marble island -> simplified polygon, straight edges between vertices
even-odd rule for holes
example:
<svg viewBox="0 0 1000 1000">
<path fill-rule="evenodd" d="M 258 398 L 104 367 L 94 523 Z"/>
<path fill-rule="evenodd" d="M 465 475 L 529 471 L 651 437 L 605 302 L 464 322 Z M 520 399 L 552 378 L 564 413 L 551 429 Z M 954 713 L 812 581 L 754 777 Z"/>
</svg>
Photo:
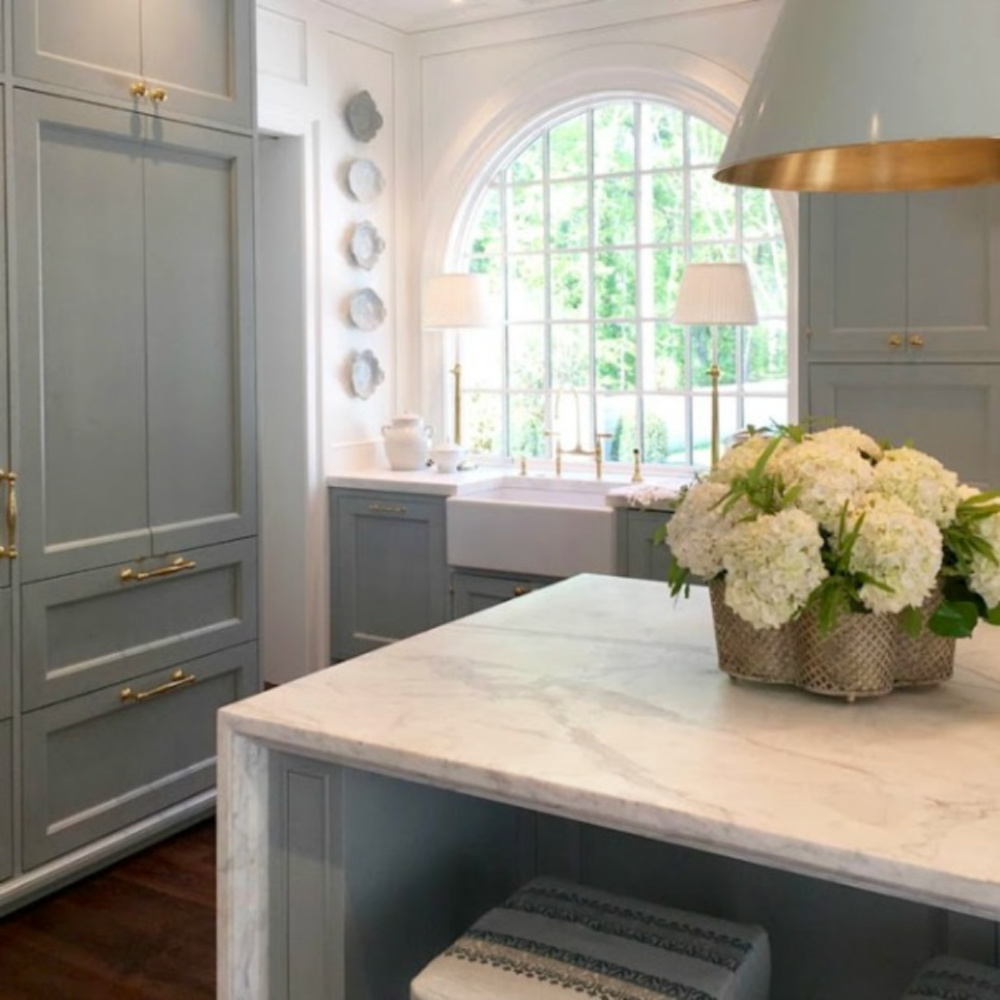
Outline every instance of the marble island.
<svg viewBox="0 0 1000 1000">
<path fill-rule="evenodd" d="M 924 934 L 910 954 L 881 962 L 893 983 L 952 935 L 934 913 L 966 914 L 1000 920 L 1000 770 L 995 765 L 1000 716 L 1000 636 L 984 628 L 960 648 L 956 678 L 944 686 L 851 706 L 795 692 L 737 685 L 718 673 L 706 594 L 674 604 L 661 583 L 583 575 L 471 618 L 463 619 L 228 708 L 220 714 L 220 968 L 223 997 L 403 998 L 401 980 L 480 907 L 552 858 L 562 868 L 581 865 L 581 835 L 561 822 L 586 824 L 588 844 L 604 845 L 605 831 L 641 837 L 631 844 L 676 845 L 752 864 L 732 876 L 744 887 L 762 884 L 754 866 L 811 877 L 794 883 L 793 895 L 817 881 L 865 889 L 869 907 L 889 906 L 902 935 Z M 398 977 L 373 965 L 375 928 L 405 930 Z M 325 944 L 296 935 L 296 899 L 323 915 Z M 816 986 L 808 998 L 884 995 Z M 299 819 L 282 836 L 274 816 L 314 817 L 317 833 Z M 802 999 L 805 972 L 787 973 Z M 974 921 L 974 936 L 988 936 L 993 926 Z M 428 894 L 438 902 L 428 911 L 419 910 Z M 735 906 L 754 908 L 738 891 Z M 796 995 L 778 984 L 774 997 Z"/>
</svg>

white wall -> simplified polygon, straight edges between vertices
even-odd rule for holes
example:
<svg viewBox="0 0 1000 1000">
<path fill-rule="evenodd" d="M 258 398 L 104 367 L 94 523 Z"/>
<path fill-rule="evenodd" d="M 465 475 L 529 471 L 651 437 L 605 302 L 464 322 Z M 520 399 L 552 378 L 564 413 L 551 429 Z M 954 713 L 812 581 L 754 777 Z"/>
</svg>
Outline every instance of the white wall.
<svg viewBox="0 0 1000 1000">
<path fill-rule="evenodd" d="M 328 662 L 325 475 L 385 462 L 379 429 L 398 409 L 418 409 L 434 426 L 445 426 L 443 339 L 420 333 L 419 296 L 422 279 L 448 263 L 447 238 L 470 183 L 510 137 L 548 107 L 575 94 L 628 86 L 637 92 L 666 94 L 678 86 L 722 126 L 732 119 L 773 24 L 782 0 L 624 0 L 535 13 L 407 36 L 320 0 L 258 0 L 258 119 L 261 132 L 302 137 L 302 177 L 291 189 L 287 211 L 302 213 L 305 269 L 302 286 L 284 292 L 302 298 L 287 329 L 280 327 L 281 308 L 271 302 L 261 359 L 285 337 L 294 339 L 300 360 L 277 371 L 260 370 L 262 417 L 279 412 L 288 450 L 276 466 L 284 482 L 295 479 L 297 488 L 282 492 L 262 471 L 271 524 L 264 524 L 264 634 L 269 616 L 287 636 L 301 629 L 311 638 L 304 646 L 264 640 L 266 678 L 284 681 Z M 347 131 L 342 112 L 348 99 L 361 88 L 371 91 L 386 122 L 375 141 L 362 145 Z M 345 192 L 344 173 L 351 160 L 362 155 L 375 160 L 390 183 L 374 205 L 359 205 Z M 389 248 L 372 274 L 353 267 L 345 252 L 352 224 L 367 218 L 376 224 Z M 349 326 L 344 309 L 352 290 L 373 286 L 387 303 L 388 319 L 377 333 L 362 333 Z M 387 371 L 387 380 L 370 401 L 351 396 L 346 369 L 354 351 L 373 348 Z"/>
<path fill-rule="evenodd" d="M 404 149 L 411 133 L 405 107 L 412 58 L 405 53 L 403 36 L 316 0 L 267 0 L 258 5 L 258 125 L 263 134 L 299 137 L 301 176 L 281 186 L 282 171 L 262 169 L 258 265 L 268 269 L 274 238 L 288 238 L 279 221 L 282 211 L 299 218 L 304 263 L 298 282 L 286 267 L 278 281 L 272 273 L 261 275 L 261 316 L 258 387 L 262 427 L 262 657 L 264 678 L 275 683 L 288 680 L 328 664 L 328 603 L 325 476 L 337 471 L 369 465 L 381 459 L 380 428 L 398 408 L 398 374 L 405 363 L 407 293 L 396 285 L 410 236 L 405 215 L 398 210 L 410 183 Z M 347 101 L 362 88 L 371 92 L 386 122 L 374 141 L 363 145 L 347 129 L 343 112 Z M 358 156 L 374 160 L 389 183 L 377 201 L 363 206 L 346 191 L 346 167 Z M 385 324 L 376 332 L 364 333 L 351 326 L 346 313 L 349 294 L 363 287 L 374 287 L 389 309 Z M 349 367 L 355 351 L 373 349 L 387 370 L 387 379 L 370 400 L 357 399 L 350 390 Z M 353 224 L 367 219 L 375 224 L 388 247 L 371 273 L 358 269 L 346 250 Z"/>
</svg>

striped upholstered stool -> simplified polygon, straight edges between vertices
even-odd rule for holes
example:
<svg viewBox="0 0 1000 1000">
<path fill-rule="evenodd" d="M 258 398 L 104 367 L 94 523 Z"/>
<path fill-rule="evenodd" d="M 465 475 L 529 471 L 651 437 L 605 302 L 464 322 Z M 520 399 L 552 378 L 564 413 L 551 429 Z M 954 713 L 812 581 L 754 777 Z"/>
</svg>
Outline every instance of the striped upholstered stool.
<svg viewBox="0 0 1000 1000">
<path fill-rule="evenodd" d="M 761 927 L 744 925 L 651 905 L 553 879 L 537 879 L 525 885 L 503 904 L 485 914 L 461 938 L 429 964 L 411 984 L 411 1000 L 569 1000 L 578 996 L 603 1000 L 655 1000 L 662 997 L 689 1000 L 768 1000 L 770 983 L 770 952 L 767 934 Z"/>
<path fill-rule="evenodd" d="M 973 1000 L 1000 1000 L 1000 970 L 957 958 L 937 957 L 925 965 L 905 995 L 904 1000 Z"/>
</svg>

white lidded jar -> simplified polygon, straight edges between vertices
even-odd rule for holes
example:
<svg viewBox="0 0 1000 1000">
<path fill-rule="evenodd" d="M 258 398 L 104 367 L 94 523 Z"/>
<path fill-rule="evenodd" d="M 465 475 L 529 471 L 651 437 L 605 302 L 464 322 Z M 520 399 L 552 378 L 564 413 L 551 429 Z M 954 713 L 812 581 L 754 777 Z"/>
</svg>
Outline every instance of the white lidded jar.
<svg viewBox="0 0 1000 1000">
<path fill-rule="evenodd" d="M 412 413 L 403 413 L 393 417 L 391 424 L 383 425 L 382 432 L 387 456 L 392 469 L 401 471 L 422 469 L 426 467 L 430 443 L 433 436 L 433 428 L 429 425 L 425 426 L 421 417 Z"/>
</svg>

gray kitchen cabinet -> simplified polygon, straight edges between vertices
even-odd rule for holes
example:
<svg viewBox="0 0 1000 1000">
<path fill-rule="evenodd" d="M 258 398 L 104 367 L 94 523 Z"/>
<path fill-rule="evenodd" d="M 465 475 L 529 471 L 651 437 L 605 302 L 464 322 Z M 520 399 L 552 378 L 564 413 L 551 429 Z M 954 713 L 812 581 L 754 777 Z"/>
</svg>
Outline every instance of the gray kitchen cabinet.
<svg viewBox="0 0 1000 1000">
<path fill-rule="evenodd" d="M 13 773 L 11 724 L 10 720 L 0 722 L 0 883 L 11 877 L 13 869 L 13 785 L 9 777 Z"/>
<path fill-rule="evenodd" d="M 1000 365 L 945 364 L 905 365 L 877 364 L 811 364 L 808 369 L 808 390 L 812 415 L 824 421 L 855 425 L 877 438 L 887 439 L 898 445 L 907 442 L 932 454 L 969 484 L 993 488 L 1000 487 Z"/>
<path fill-rule="evenodd" d="M 218 709 L 255 691 L 257 644 L 249 643 L 166 669 L 25 714 L 22 721 L 24 792 L 22 807 L 23 865 L 26 871 L 215 786 L 215 720 Z"/>
<path fill-rule="evenodd" d="M 12 600 L 10 588 L 0 588 L 0 720 L 10 717 L 13 709 L 12 698 L 12 673 L 13 669 L 12 650 L 13 623 L 12 618 Z M 2 769 L 0 769 L 0 776 L 4 775 Z"/>
<path fill-rule="evenodd" d="M 449 577 L 446 562 L 444 497 L 334 488 L 329 491 L 331 547 L 331 660 L 336 661 L 355 656 L 444 623 L 449 617 Z"/>
<path fill-rule="evenodd" d="M 670 519 L 670 512 L 645 509 L 620 508 L 616 511 L 617 525 L 617 574 L 622 576 L 666 582 L 672 556 L 666 544 L 656 544 L 654 540 L 656 533 Z"/>
<path fill-rule="evenodd" d="M 21 77 L 84 91 L 104 99 L 126 102 L 139 111 L 166 115 L 183 114 L 248 128 L 252 125 L 252 68 L 251 47 L 253 0 L 71 0 L 13 0 L 14 73 Z M 131 90 L 137 83 L 146 86 L 145 94 L 135 95 Z"/>
<path fill-rule="evenodd" d="M 32 581 L 245 537 L 256 534 L 252 268 L 252 139 L 171 122 L 152 124 L 125 111 L 20 91 L 15 95 L 16 253 L 19 300 L 16 327 L 20 431 L 22 440 L 20 556 L 23 580 Z"/>
<path fill-rule="evenodd" d="M 107 567 L 28 584 L 21 591 L 21 703 L 26 711 L 170 667 L 218 650 L 253 640 L 257 632 L 256 540 L 247 539 L 185 552 L 180 562 L 156 559 L 138 563 L 124 581 L 118 567 Z"/>
<path fill-rule="evenodd" d="M 555 578 L 492 573 L 467 570 L 455 570 L 452 575 L 453 605 L 453 618 L 460 618 L 528 594 L 556 582 Z"/>
<path fill-rule="evenodd" d="M 867 360 L 885 363 L 1000 359 L 1000 185 L 903 194 L 812 195 L 802 199 L 803 324 L 806 328 L 805 355 L 810 360 Z"/>
</svg>

